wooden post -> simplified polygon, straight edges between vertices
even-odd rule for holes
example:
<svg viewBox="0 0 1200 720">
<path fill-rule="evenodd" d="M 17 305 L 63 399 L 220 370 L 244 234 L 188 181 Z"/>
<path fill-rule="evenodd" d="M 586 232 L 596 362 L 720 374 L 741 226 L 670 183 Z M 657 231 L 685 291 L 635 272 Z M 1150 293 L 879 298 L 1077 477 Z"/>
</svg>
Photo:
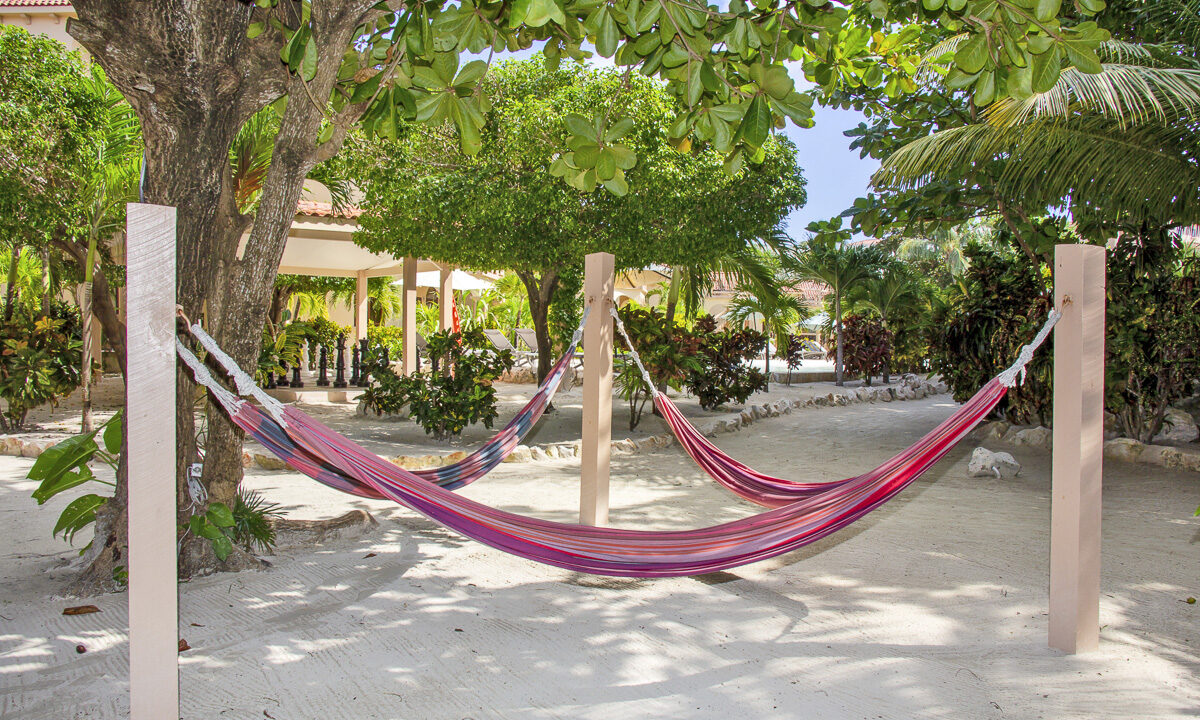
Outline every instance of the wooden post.
<svg viewBox="0 0 1200 720">
<path fill-rule="evenodd" d="M 412 374 L 418 371 L 418 361 L 416 353 L 416 310 L 417 288 L 417 259 L 410 257 L 405 257 L 403 261 L 402 293 L 402 321 L 403 333 L 402 340 L 403 346 L 402 373 L 406 375 Z"/>
<path fill-rule="evenodd" d="M 439 330 L 448 331 L 453 328 L 453 309 L 454 305 L 452 275 L 454 269 L 447 267 L 441 268 L 439 292 Z"/>
<path fill-rule="evenodd" d="M 367 338 L 368 324 L 368 290 L 367 275 L 365 270 L 359 270 L 356 276 L 355 303 L 355 339 L 359 341 Z"/>
<path fill-rule="evenodd" d="M 1105 250 L 1101 247 L 1082 245 L 1060 245 L 1056 248 L 1054 280 L 1056 305 L 1064 312 L 1054 334 L 1053 460 L 1049 618 L 1049 646 L 1070 653 L 1088 652 L 1099 647 L 1099 612 L 1105 328 Z"/>
<path fill-rule="evenodd" d="M 608 253 L 595 253 L 586 256 L 584 290 L 587 306 L 591 309 L 583 335 L 584 353 L 584 380 L 581 461 L 581 485 L 580 508 L 581 523 L 589 525 L 607 525 L 609 504 L 609 473 L 612 407 L 613 363 L 613 320 L 610 314 L 615 287 L 614 256 Z"/>
<path fill-rule="evenodd" d="M 179 717 L 177 560 L 176 547 L 176 501 L 175 396 L 176 209 L 145 204 L 129 204 L 127 215 L 127 286 L 128 312 L 126 420 L 128 456 L 128 579 L 131 720 L 160 720 Z"/>
</svg>

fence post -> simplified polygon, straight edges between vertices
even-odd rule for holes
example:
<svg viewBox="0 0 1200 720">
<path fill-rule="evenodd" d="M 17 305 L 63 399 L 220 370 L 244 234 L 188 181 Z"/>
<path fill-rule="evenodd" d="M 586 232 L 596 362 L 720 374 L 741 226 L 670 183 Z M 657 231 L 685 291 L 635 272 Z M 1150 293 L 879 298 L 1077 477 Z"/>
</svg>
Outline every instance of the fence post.
<svg viewBox="0 0 1200 720">
<path fill-rule="evenodd" d="M 613 372 L 613 320 L 611 316 L 615 283 L 614 256 L 608 253 L 594 253 L 586 256 L 584 289 L 587 306 L 591 309 L 583 335 L 584 355 L 584 379 L 581 457 L 581 485 L 580 508 L 581 524 L 604 525 L 608 522 Z"/>
<path fill-rule="evenodd" d="M 1095 246 L 1066 244 L 1056 246 L 1054 282 L 1056 306 L 1064 313 L 1054 332 L 1053 464 L 1050 557 L 1049 646 L 1073 654 L 1097 649 L 1099 640 L 1099 615 L 1105 328 L 1105 248 Z"/>
<path fill-rule="evenodd" d="M 128 479 L 128 539 L 130 716 L 132 720 L 157 720 L 179 717 L 177 556 L 176 551 L 175 411 L 176 391 L 175 329 L 176 279 L 176 208 L 142 204 L 127 205 L 127 387 L 137 389 L 126 394 L 126 412 Z"/>
</svg>

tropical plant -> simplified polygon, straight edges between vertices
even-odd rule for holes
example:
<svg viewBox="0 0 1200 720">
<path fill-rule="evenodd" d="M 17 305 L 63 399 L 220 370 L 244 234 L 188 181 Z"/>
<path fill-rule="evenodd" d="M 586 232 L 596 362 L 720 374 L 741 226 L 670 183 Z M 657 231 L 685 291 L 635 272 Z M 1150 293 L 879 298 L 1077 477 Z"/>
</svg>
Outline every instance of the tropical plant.
<svg viewBox="0 0 1200 720">
<path fill-rule="evenodd" d="M 866 386 L 871 386 L 873 376 L 884 374 L 891 361 L 893 335 L 879 319 L 863 315 L 850 315 L 845 319 L 843 331 L 838 337 L 839 347 L 829 349 L 830 360 L 837 354 L 844 355 L 846 371 L 862 378 Z M 844 344 L 844 353 L 835 352 Z"/>
<path fill-rule="evenodd" d="M 835 339 L 835 365 L 836 385 L 844 385 L 844 355 L 842 351 L 843 304 L 849 291 L 869 278 L 880 262 L 878 254 L 868 247 L 848 243 L 848 231 L 842 230 L 840 219 L 834 221 L 813 223 L 809 228 L 815 233 L 802 248 L 783 256 L 784 266 L 800 278 L 823 283 L 828 286 L 833 305 L 832 317 Z"/>
<path fill-rule="evenodd" d="M 78 387 L 80 380 L 78 361 L 80 346 L 78 321 L 70 328 L 66 319 L 47 316 L 35 319 L 18 318 L 0 325 L 0 397 L 5 400 L 6 406 L 0 414 L 0 427 L 7 432 L 15 432 L 22 429 L 29 411 L 46 403 L 56 403 L 59 398 L 68 394 Z"/>
<path fill-rule="evenodd" d="M 304 346 L 310 336 L 311 331 L 308 324 L 301 322 L 295 322 L 280 326 L 269 324 L 265 325 L 262 332 L 262 344 L 255 375 L 257 383 L 264 386 L 270 384 L 271 378 L 284 379 L 289 368 L 298 367 L 302 360 Z"/>
<path fill-rule="evenodd" d="M 767 375 L 746 363 L 767 350 L 768 336 L 755 330 L 727 328 L 719 331 L 715 329 L 715 321 L 709 316 L 697 320 L 694 329 L 699 338 L 699 353 L 702 360 L 700 367 L 689 373 L 687 383 L 688 390 L 696 396 L 702 408 L 713 410 L 729 402 L 744 403 L 752 394 L 766 389 L 768 385 Z"/>
<path fill-rule="evenodd" d="M 70 437 L 43 451 L 27 473 L 27 478 L 40 483 L 32 496 L 39 506 L 61 493 L 91 481 L 115 489 L 115 483 L 97 477 L 90 463 L 98 460 L 116 471 L 123 444 L 122 414 L 118 412 L 99 428 Z M 53 537 L 62 534 L 64 540 L 71 543 L 78 532 L 95 522 L 97 510 L 109 501 L 110 497 L 89 493 L 72 500 L 61 513 L 52 531 Z M 102 439 L 103 447 L 95 441 L 98 435 Z M 84 553 L 92 543 L 79 550 Z"/>
<path fill-rule="evenodd" d="M 803 362 L 803 355 L 810 347 L 808 338 L 798 334 L 789 334 L 783 347 L 782 359 L 784 359 L 788 372 L 786 384 L 790 387 L 792 380 L 792 375 L 793 371 L 801 367 Z"/>
<path fill-rule="evenodd" d="M 902 265 L 890 263 L 883 268 L 881 275 L 870 277 L 849 293 L 852 307 L 878 315 L 882 327 L 889 335 L 889 353 L 880 373 L 885 384 L 890 383 L 891 353 L 896 336 L 906 329 L 904 320 L 915 320 L 924 304 L 920 285 L 916 277 Z"/>
<path fill-rule="evenodd" d="M 783 348 L 797 323 L 808 318 L 810 312 L 800 299 L 777 288 L 773 291 L 752 295 L 742 287 L 731 301 L 725 317 L 727 324 L 740 327 L 757 323 L 768 341 L 763 349 L 766 377 L 770 378 L 770 359 L 773 339 L 776 350 Z"/>
<path fill-rule="evenodd" d="M 403 348 L 403 329 L 399 327 L 370 325 L 367 332 L 368 346 L 375 351 L 386 348 L 390 360 L 402 358 Z"/>
<path fill-rule="evenodd" d="M 513 359 L 509 351 L 488 351 L 490 345 L 480 330 L 457 333 L 444 331 L 430 334 L 427 338 L 427 350 L 431 365 L 430 370 L 399 377 L 380 363 L 377 355 L 368 359 L 368 368 L 376 383 L 361 396 L 365 408 L 378 414 L 395 413 L 406 407 L 410 417 L 437 440 L 445 440 L 458 435 L 468 426 L 481 422 L 489 429 L 498 415 L 496 393 L 492 383 L 513 367 Z"/>
<path fill-rule="evenodd" d="M 230 529 L 231 541 L 249 552 L 257 551 L 265 553 L 269 552 L 275 547 L 276 533 L 271 519 L 283 516 L 283 509 L 279 504 L 268 501 L 258 492 L 244 488 L 239 488 L 232 511 L 233 524 Z"/>
<path fill-rule="evenodd" d="M 627 305 L 618 311 L 625 329 L 624 334 L 632 344 L 630 350 L 636 352 L 656 388 L 681 388 L 689 376 L 700 370 L 699 341 L 694 334 L 669 321 L 657 308 L 640 308 Z M 652 396 L 652 389 L 634 362 L 629 359 L 618 370 L 616 381 L 620 397 L 627 402 L 630 411 L 629 430 L 636 429 Z"/>
</svg>

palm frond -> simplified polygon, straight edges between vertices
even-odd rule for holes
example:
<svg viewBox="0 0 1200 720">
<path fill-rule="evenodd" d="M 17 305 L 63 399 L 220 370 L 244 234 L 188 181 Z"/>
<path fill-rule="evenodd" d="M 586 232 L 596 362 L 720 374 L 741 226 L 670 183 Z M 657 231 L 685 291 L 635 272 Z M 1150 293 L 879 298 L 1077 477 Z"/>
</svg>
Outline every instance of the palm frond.
<svg viewBox="0 0 1200 720">
<path fill-rule="evenodd" d="M 993 125 L 1010 126 L 1041 118 L 1067 118 L 1079 112 L 1097 113 L 1113 119 L 1122 127 L 1155 122 L 1164 123 L 1183 118 L 1193 118 L 1200 112 L 1200 69 L 1166 68 L 1124 64 L 1105 64 L 1099 74 L 1083 73 L 1074 68 L 1066 69 L 1053 89 L 1024 100 L 1005 98 L 989 107 L 985 118 Z"/>
<path fill-rule="evenodd" d="M 987 124 L 948 129 L 914 141 L 888 158 L 871 180 L 876 188 L 917 188 L 939 176 L 963 177 L 996 159 L 1005 161 L 995 184 L 1001 195 L 1041 207 L 1070 199 L 1071 204 L 1106 208 L 1109 214 L 1126 213 L 1136 217 L 1189 222 L 1199 218 L 1200 172 L 1195 153 L 1198 138 L 1193 130 L 1185 126 L 1148 125 L 1124 128 L 1114 121 L 1100 115 L 1086 115 L 1068 121 L 1035 121 L 1012 127 L 998 127 Z"/>
<path fill-rule="evenodd" d="M 1142 16 L 1161 31 L 1165 38 L 1189 45 L 1193 47 L 1200 46 L 1200 0 L 1155 0 L 1147 3 Z"/>
</svg>

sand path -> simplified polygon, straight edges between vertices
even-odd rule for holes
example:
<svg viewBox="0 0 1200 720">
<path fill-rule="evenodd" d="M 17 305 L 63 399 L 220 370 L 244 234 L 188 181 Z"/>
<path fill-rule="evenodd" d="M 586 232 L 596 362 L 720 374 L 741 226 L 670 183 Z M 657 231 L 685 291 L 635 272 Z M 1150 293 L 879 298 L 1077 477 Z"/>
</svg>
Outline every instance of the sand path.
<svg viewBox="0 0 1200 720">
<path fill-rule="evenodd" d="M 1045 648 L 1049 454 L 1017 450 L 1026 472 L 1008 482 L 964 477 L 968 442 L 896 500 L 846 531 L 789 556 L 704 578 L 627 581 L 578 575 L 520 560 L 454 536 L 406 510 L 337 494 L 291 473 L 256 472 L 247 482 L 300 517 L 328 517 L 354 507 L 368 508 L 382 523 L 376 535 L 324 546 L 281 550 L 269 571 L 202 578 L 181 586 L 181 633 L 193 648 L 181 656 L 184 718 L 366 719 L 603 718 L 1186 718 L 1200 713 L 1200 607 L 1183 601 L 1200 593 L 1200 520 L 1189 517 L 1200 500 L 1200 480 L 1174 471 L 1110 462 L 1106 468 L 1101 651 L 1073 658 Z M 0 514 L 8 549 L 0 555 L 0 718 L 122 718 L 127 711 L 125 595 L 94 598 L 102 613 L 64 618 L 65 601 L 45 599 L 65 578 L 63 543 L 48 538 L 63 497 L 49 509 L 36 509 L 23 476 L 30 461 L 0 457 Z M 768 472 L 831 480 L 869 468 L 908 444 L 954 409 L 945 396 L 920 401 L 800 411 L 718 439 L 723 447 Z M 673 450 L 614 458 L 613 525 L 664 528 L 712 524 L 756 511 L 703 478 L 683 455 Z M 504 466 L 463 492 L 482 501 L 556 520 L 576 519 L 578 463 L 560 462 Z"/>
</svg>

